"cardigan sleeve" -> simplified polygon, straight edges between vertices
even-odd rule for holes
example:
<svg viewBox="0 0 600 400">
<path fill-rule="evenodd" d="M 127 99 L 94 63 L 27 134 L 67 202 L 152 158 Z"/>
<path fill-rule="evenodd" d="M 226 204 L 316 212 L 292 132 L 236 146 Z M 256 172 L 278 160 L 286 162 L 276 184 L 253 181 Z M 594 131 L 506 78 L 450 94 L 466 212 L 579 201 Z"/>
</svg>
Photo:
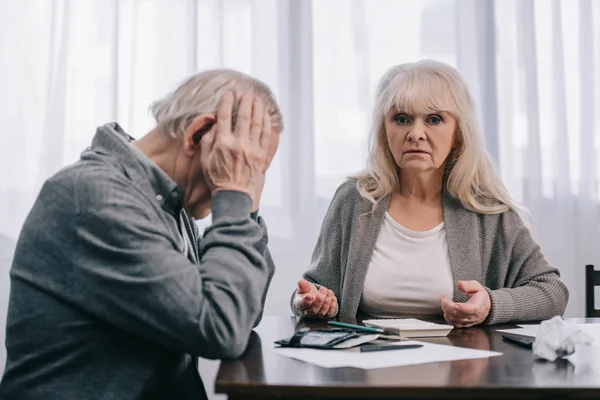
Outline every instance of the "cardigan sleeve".
<svg viewBox="0 0 600 400">
<path fill-rule="evenodd" d="M 569 293 L 565 284 L 561 281 L 558 269 L 551 266 L 545 258 L 540 247 L 533 238 L 529 230 L 518 215 L 514 212 L 507 212 L 505 228 L 506 235 L 513 236 L 504 242 L 511 243 L 509 267 L 508 275 L 512 277 L 510 286 L 493 290 L 486 288 L 490 296 L 491 302 L 491 309 L 485 324 L 496 324 L 509 322 L 545 320 L 564 313 L 569 297 Z"/>
<path fill-rule="evenodd" d="M 350 218 L 346 210 L 349 204 L 354 204 L 350 199 L 356 192 L 356 181 L 350 180 L 340 186 L 337 190 L 331 202 L 322 224 L 319 236 L 313 252 L 311 262 L 308 268 L 303 274 L 303 278 L 310 282 L 314 283 L 318 288 L 323 287 L 333 291 L 338 301 L 338 308 L 335 313 L 336 317 L 340 306 L 341 279 L 343 266 L 341 256 L 344 243 L 344 228 L 347 224 L 343 222 L 345 218 Z M 290 306 L 293 313 L 297 316 L 303 317 L 304 313 L 294 305 L 294 299 L 297 291 L 294 290 L 290 299 Z"/>
</svg>

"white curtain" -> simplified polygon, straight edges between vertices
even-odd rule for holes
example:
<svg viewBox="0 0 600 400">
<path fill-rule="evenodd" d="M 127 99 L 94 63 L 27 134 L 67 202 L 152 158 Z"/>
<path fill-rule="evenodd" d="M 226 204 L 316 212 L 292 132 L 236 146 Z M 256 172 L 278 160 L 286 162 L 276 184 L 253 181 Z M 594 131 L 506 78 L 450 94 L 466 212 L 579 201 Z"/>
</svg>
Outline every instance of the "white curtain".
<svg viewBox="0 0 600 400">
<path fill-rule="evenodd" d="M 535 235 L 550 261 L 560 268 L 571 295 L 567 311 L 567 316 L 584 316 L 585 264 L 600 264 L 600 153 L 600 21 L 600 2 L 589 0 L 570 1 L 546 0 L 524 1 L 497 1 L 494 8 L 496 28 L 493 34 L 496 42 L 495 87 L 494 143 L 489 146 L 495 150 L 502 177 L 513 195 L 531 210 Z"/>
<path fill-rule="evenodd" d="M 0 0 L 0 339 L 3 343 L 8 293 L 8 269 L 19 230 L 43 181 L 62 167 L 76 160 L 81 150 L 88 146 L 98 124 L 116 120 L 133 136 L 140 137 L 153 127 L 146 107 L 192 72 L 215 67 L 232 67 L 252 74 L 270 84 L 282 105 L 287 127 L 269 176 L 261 211 L 269 225 L 272 249 L 278 269 L 267 300 L 266 314 L 288 314 L 288 295 L 309 260 L 324 212 L 338 183 L 364 166 L 375 82 L 389 66 L 428 57 L 457 66 L 467 78 L 476 99 L 486 144 L 513 196 L 532 211 L 533 231 L 550 261 L 559 267 L 572 293 L 567 316 L 583 315 L 583 268 L 586 263 L 600 263 L 598 138 L 600 95 L 600 1 L 583 0 L 169 0 Z M 4 363 L 4 346 L 0 348 L 0 372 Z"/>
</svg>

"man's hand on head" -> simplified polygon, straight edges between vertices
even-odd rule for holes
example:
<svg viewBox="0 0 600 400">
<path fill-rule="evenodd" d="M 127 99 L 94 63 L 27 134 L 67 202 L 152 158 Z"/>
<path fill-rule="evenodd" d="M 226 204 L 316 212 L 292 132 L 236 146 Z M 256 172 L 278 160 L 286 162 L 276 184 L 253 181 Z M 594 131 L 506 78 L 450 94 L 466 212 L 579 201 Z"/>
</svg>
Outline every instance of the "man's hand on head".
<svg viewBox="0 0 600 400">
<path fill-rule="evenodd" d="M 266 168 L 272 134 L 270 117 L 262 102 L 259 98 L 255 98 L 251 92 L 244 93 L 241 98 L 237 118 L 234 129 L 232 129 L 232 116 L 234 105 L 234 96 L 232 92 L 228 92 L 222 98 L 219 106 L 216 125 L 201 139 L 204 175 L 212 194 L 224 190 L 230 190 L 242 192 L 248 194 L 253 200 L 253 212 L 257 209 L 264 184 Z"/>
</svg>

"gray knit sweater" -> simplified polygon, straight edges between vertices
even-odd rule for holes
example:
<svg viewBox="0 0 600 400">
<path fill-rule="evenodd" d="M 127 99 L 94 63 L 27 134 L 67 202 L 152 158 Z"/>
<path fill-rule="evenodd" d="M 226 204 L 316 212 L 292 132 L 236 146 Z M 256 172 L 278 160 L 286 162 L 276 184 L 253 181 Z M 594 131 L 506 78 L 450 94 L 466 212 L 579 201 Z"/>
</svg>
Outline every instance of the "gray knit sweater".
<svg viewBox="0 0 600 400">
<path fill-rule="evenodd" d="M 455 285 L 454 302 L 467 302 L 466 295 L 456 288 L 456 283 L 461 280 L 475 280 L 483 284 L 489 292 L 491 300 L 491 309 L 485 324 L 495 324 L 507 322 L 542 320 L 564 313 L 568 299 L 568 289 L 560 279 L 558 270 L 548 264 L 540 248 L 516 212 L 512 211 L 492 215 L 475 213 L 467 209 L 456 199 L 444 192 L 443 209 L 449 256 Z M 373 212 L 371 203 L 361 197 L 357 189 L 355 180 L 350 180 L 339 187 L 326 214 L 310 265 L 303 275 L 306 280 L 326 287 L 334 292 L 339 302 L 338 315 L 343 318 L 356 317 L 367 271 L 390 197 L 383 198 Z M 302 317 L 302 312 L 291 303 L 293 313 Z"/>
</svg>

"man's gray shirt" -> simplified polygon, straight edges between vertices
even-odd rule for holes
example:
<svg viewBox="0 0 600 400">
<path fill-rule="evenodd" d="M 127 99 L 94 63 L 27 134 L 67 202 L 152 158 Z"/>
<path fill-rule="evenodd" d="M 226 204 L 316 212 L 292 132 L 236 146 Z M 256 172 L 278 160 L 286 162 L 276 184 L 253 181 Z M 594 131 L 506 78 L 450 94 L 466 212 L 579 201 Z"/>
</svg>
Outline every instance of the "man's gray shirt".
<svg viewBox="0 0 600 400">
<path fill-rule="evenodd" d="M 0 398 L 4 400 L 55 399 L 201 399 L 206 397 L 196 366 L 196 357 L 217 358 L 238 357 L 246 347 L 252 329 L 260 320 L 266 294 L 274 269 L 267 247 L 267 232 L 262 220 L 251 214 L 251 198 L 245 194 L 229 191 L 215 193 L 212 199 L 212 223 L 201 239 L 195 224 L 181 208 L 182 190 L 166 173 L 128 142 L 132 139 L 116 124 L 108 124 L 99 128 L 90 148 L 83 152 L 79 161 L 61 171 L 45 183 L 21 231 L 10 273 L 11 284 L 6 336 L 7 364 L 0 388 Z"/>
</svg>

